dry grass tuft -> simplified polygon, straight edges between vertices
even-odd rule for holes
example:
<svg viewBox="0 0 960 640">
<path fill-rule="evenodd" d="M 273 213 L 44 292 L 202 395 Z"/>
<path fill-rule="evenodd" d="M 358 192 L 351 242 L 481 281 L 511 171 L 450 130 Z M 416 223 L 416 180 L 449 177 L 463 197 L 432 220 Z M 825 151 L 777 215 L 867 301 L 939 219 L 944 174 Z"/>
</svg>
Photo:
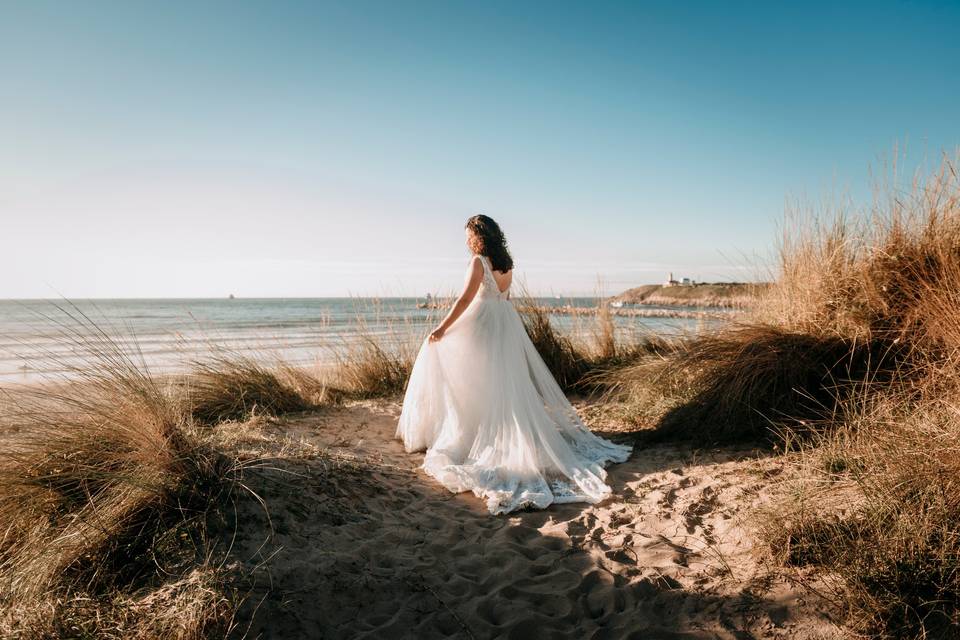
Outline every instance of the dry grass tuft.
<svg viewBox="0 0 960 640">
<path fill-rule="evenodd" d="M 882 387 L 895 373 L 899 353 L 893 345 L 855 342 L 837 335 L 817 336 L 768 325 L 736 325 L 716 334 L 707 334 L 691 341 L 667 362 L 666 367 L 674 378 L 684 377 L 689 385 L 687 399 L 664 414 L 651 438 L 711 442 L 757 441 L 766 438 L 780 439 L 782 427 L 788 424 L 792 436 L 802 435 L 805 430 L 815 428 L 820 417 L 829 413 L 851 393 Z"/>
<path fill-rule="evenodd" d="M 285 363 L 279 363 L 276 370 L 276 374 L 280 381 L 299 396 L 305 404 L 311 407 L 320 407 L 340 404 L 345 398 L 345 394 L 342 389 L 325 380 L 330 376 L 322 370 L 313 370 Z"/>
<path fill-rule="evenodd" d="M 640 441 L 649 438 L 650 428 L 660 422 L 666 414 L 680 405 L 689 401 L 693 392 L 687 371 L 677 369 L 669 365 L 671 359 L 683 346 L 683 341 L 669 341 L 662 343 L 653 340 L 651 349 L 643 351 L 639 349 L 632 357 L 626 358 L 621 362 L 601 368 L 589 378 L 593 390 L 601 391 L 601 400 L 594 411 L 599 413 L 607 424 L 618 423 Z"/>
<path fill-rule="evenodd" d="M 604 296 L 598 295 L 594 325 L 591 333 L 594 347 L 593 358 L 598 361 L 612 361 L 618 358 L 620 351 L 616 336 L 616 329 L 610 306 L 605 303 Z"/>
<path fill-rule="evenodd" d="M 826 218 L 792 212 L 779 251 L 779 274 L 775 285 L 769 289 L 758 312 L 759 321 L 815 335 L 840 335 L 852 340 L 905 343 L 927 352 L 939 348 L 937 340 L 926 339 L 937 318 L 928 314 L 925 295 L 931 288 L 952 291 L 960 252 L 960 186 L 953 162 L 945 161 L 938 172 L 926 180 L 916 179 L 908 193 L 893 186 L 877 197 L 870 211 L 858 214 L 840 210 L 827 213 Z"/>
<path fill-rule="evenodd" d="M 162 639 L 183 640 L 202 640 L 213 637 L 224 637 L 232 626 L 231 622 L 237 602 L 233 593 L 225 592 L 224 586 L 232 579 L 214 567 L 199 567 L 154 589 L 145 589 L 131 595 L 116 592 L 114 599 L 96 598 L 80 593 L 64 598 L 49 598 L 40 602 L 23 603 L 0 611 L 0 631 L 5 637 L 46 639 L 77 638 L 152 640 Z"/>
<path fill-rule="evenodd" d="M 795 215 L 779 248 L 779 272 L 748 323 L 736 323 L 691 340 L 668 365 L 690 381 L 691 399 L 665 415 L 655 437 L 723 441 L 766 438 L 777 440 L 786 428 L 796 435 L 801 424 L 835 413 L 849 396 L 867 390 L 883 392 L 887 384 L 924 385 L 929 364 L 942 361 L 960 342 L 960 331 L 950 327 L 960 308 L 956 285 L 960 270 L 960 185 L 952 164 L 948 162 L 929 181 L 916 181 L 910 194 L 892 192 L 888 198 L 878 198 L 872 210 L 858 216 L 845 211 L 827 212 L 827 222 Z"/>
<path fill-rule="evenodd" d="M 960 324 L 960 185 L 953 164 L 947 161 L 928 181 L 916 181 L 910 193 L 892 191 L 863 216 L 836 217 L 830 224 L 801 226 L 787 235 L 782 246 L 780 275 L 754 321 L 764 329 L 735 328 L 693 344 L 689 354 L 707 354 L 706 362 L 678 361 L 679 368 L 701 367 L 694 380 L 697 394 L 721 420 L 734 420 L 737 402 L 769 419 L 798 467 L 781 500 L 760 519 L 761 532 L 777 562 L 819 568 L 837 601 L 848 608 L 850 625 L 867 636 L 889 638 L 960 638 Z M 759 350 L 764 357 L 745 356 Z"/>
<path fill-rule="evenodd" d="M 398 345 L 392 347 L 384 344 L 374 337 L 365 334 L 357 344 L 351 346 L 345 354 L 338 354 L 335 378 L 338 386 L 347 397 L 362 399 L 403 394 L 412 368 L 415 355 Z"/>
<path fill-rule="evenodd" d="M 862 632 L 883 637 L 955 637 L 960 630 L 960 439 L 960 396 L 954 394 L 948 399 L 913 401 L 892 396 L 863 403 L 862 408 L 838 418 L 837 423 L 802 449 L 795 463 L 801 468 L 785 499 L 761 519 L 761 531 L 776 560 L 795 566 L 816 566 L 828 572 L 835 599 L 848 607 L 850 621 Z"/>
<path fill-rule="evenodd" d="M 327 394 L 319 383 L 312 383 L 306 373 L 290 367 L 271 367 L 258 360 L 241 354 L 223 350 L 215 350 L 208 359 L 195 362 L 191 373 L 184 381 L 184 397 L 193 420 L 204 425 L 213 425 L 226 421 L 242 421 L 259 413 L 272 416 L 307 410 L 314 406 L 313 399 L 325 399 Z"/>
<path fill-rule="evenodd" d="M 169 617 L 192 622 L 189 628 L 168 627 L 165 637 L 192 638 L 228 625 L 225 607 L 209 608 L 209 589 L 187 580 L 194 570 L 210 577 L 216 573 L 208 560 L 204 526 L 208 512 L 226 490 L 233 463 L 207 446 L 198 433 L 192 431 L 176 397 L 106 333 L 75 309 L 63 309 L 67 320 L 57 319 L 62 338 L 87 357 L 83 365 L 60 363 L 73 378 L 72 382 L 21 390 L 7 396 L 0 433 L 8 453 L 0 461 L 0 637 L 149 637 L 148 629 L 161 622 L 156 611 L 123 609 L 122 618 L 113 604 L 124 598 L 161 598 L 170 585 L 187 579 L 177 590 Z M 32 611 L 42 612 L 40 617 L 23 614 Z"/>
<path fill-rule="evenodd" d="M 422 340 L 412 340 L 411 336 L 421 334 L 408 325 L 396 326 L 390 322 L 383 322 L 386 328 L 379 332 L 372 329 L 359 313 L 354 321 L 354 338 L 333 354 L 337 364 L 327 375 L 330 385 L 336 388 L 344 398 L 362 399 L 403 394 Z"/>
</svg>

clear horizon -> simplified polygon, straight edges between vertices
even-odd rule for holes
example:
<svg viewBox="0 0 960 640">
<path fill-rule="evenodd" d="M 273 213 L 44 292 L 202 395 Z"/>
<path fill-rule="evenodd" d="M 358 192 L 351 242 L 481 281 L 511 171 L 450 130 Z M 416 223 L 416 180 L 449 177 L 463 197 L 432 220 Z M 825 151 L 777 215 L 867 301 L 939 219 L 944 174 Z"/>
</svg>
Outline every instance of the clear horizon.
<svg viewBox="0 0 960 640">
<path fill-rule="evenodd" d="M 906 172 L 931 166 L 960 145 L 960 86 L 960 4 L 943 2 L 768 3 L 513 3 L 417 2 L 134 3 L 104 0 L 79 5 L 40 1 L 3 4 L 0 17 L 0 220 L 3 224 L 0 298 L 159 298 L 413 296 L 458 289 L 467 260 L 462 227 L 467 216 L 482 211 L 502 223 L 517 263 L 517 276 L 537 295 L 594 296 L 599 277 L 605 294 L 664 280 L 669 272 L 703 281 L 763 279 L 787 199 L 804 198 L 816 203 L 836 192 L 868 203 L 871 175 L 883 175 L 896 146 Z"/>
</svg>

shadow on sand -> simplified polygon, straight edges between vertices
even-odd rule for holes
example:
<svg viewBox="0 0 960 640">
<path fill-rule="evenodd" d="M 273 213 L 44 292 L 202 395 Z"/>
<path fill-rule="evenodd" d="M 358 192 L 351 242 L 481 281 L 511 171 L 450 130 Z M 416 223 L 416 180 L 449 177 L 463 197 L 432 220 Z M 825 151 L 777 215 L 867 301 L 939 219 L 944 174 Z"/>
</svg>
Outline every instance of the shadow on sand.
<svg viewBox="0 0 960 640">
<path fill-rule="evenodd" d="M 782 597 L 766 596 L 769 585 L 758 579 L 738 584 L 721 561 L 708 553 L 717 531 L 709 525 L 719 494 L 694 483 L 684 470 L 692 464 L 753 459 L 758 452 L 745 449 L 705 452 L 665 445 L 636 451 L 630 461 L 611 468 L 609 478 L 614 497 L 598 505 L 558 504 L 547 509 L 492 517 L 471 494 L 451 495 L 416 469 L 421 456 L 405 453 L 393 438 L 393 416 L 365 406 L 343 410 L 315 428 L 306 417 L 299 431 L 322 446 L 351 441 L 347 434 L 362 434 L 360 457 L 344 464 L 325 459 L 287 460 L 249 472 L 245 481 L 258 497 L 248 494 L 237 504 L 239 531 L 230 553 L 249 593 L 239 615 L 236 637 L 265 638 L 593 638 L 773 638 L 772 631 L 789 629 L 796 617 Z"/>
</svg>

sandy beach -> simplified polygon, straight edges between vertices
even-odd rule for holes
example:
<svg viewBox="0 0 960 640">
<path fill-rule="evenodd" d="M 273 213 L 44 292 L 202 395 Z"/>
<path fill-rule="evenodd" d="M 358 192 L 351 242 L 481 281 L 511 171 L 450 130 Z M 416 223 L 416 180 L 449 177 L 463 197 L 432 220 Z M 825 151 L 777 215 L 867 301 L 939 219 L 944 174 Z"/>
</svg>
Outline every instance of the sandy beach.
<svg viewBox="0 0 960 640">
<path fill-rule="evenodd" d="M 960 127 L 957 120 L 960 2 L 781 3 L 513 2 L 34 2 L 0 3 L 0 60 L 6 61 L 0 109 L 0 218 L 0 583 L 0 640 L 960 640 Z"/>
<path fill-rule="evenodd" d="M 628 461 L 610 469 L 613 497 L 597 505 L 571 504 L 495 517 L 471 494 L 452 495 L 418 469 L 423 454 L 407 454 L 393 436 L 400 407 L 397 401 L 368 401 L 262 424 L 252 433 L 241 426 L 236 446 L 278 456 L 275 460 L 247 471 L 244 480 L 251 490 L 237 505 L 239 527 L 231 554 L 235 569 L 248 577 L 249 594 L 238 615 L 236 637 L 289 638 L 793 638 L 831 638 L 840 635 L 830 605 L 765 564 L 744 517 L 764 500 L 783 472 L 782 461 L 751 448 L 696 449 L 668 445 L 637 449 Z M 624 437 L 591 425 L 607 437 Z"/>
</svg>

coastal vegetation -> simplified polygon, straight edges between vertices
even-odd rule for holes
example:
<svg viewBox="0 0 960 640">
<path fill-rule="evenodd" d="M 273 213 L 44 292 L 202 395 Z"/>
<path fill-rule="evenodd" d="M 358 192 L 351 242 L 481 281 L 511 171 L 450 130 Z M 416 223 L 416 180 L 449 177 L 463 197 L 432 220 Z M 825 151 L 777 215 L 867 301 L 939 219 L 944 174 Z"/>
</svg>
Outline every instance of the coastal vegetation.
<svg viewBox="0 0 960 640">
<path fill-rule="evenodd" d="M 835 595 L 849 609 L 851 622 L 863 632 L 890 637 L 957 637 L 960 629 L 960 500 L 956 491 L 960 468 L 960 323 L 960 189 L 955 162 L 945 161 L 939 171 L 905 191 L 892 188 L 880 195 L 872 209 L 860 215 L 843 213 L 819 224 L 808 224 L 787 234 L 782 248 L 779 280 L 756 317 L 761 326 L 773 326 L 823 345 L 840 342 L 849 346 L 839 358 L 824 355 L 816 375 L 798 387 L 805 395 L 824 398 L 817 413 L 807 409 L 791 420 L 777 420 L 778 429 L 800 470 L 800 478 L 765 524 L 766 537 L 775 557 L 786 564 L 819 567 L 830 574 Z M 765 410 L 771 399 L 760 394 L 750 397 L 754 410 Z"/>
<path fill-rule="evenodd" d="M 811 215 L 795 211 L 783 236 L 775 281 L 765 291 L 748 317 L 689 340 L 670 358 L 611 372 L 622 414 L 655 427 L 637 434 L 643 441 L 684 440 L 698 442 L 767 441 L 783 453 L 783 463 L 793 470 L 779 497 L 757 515 L 757 525 L 774 561 L 789 567 L 815 570 L 826 586 L 817 587 L 845 609 L 850 628 L 871 637 L 957 638 L 960 628 L 960 502 L 957 486 L 960 469 L 960 233 L 960 191 L 955 162 L 945 161 L 937 172 L 904 190 L 893 185 L 879 193 L 872 207 L 860 212 L 844 209 Z M 667 398 L 651 416 L 652 396 Z"/>
<path fill-rule="evenodd" d="M 0 423 L 5 453 L 0 462 L 0 638 L 213 638 L 230 631 L 235 596 L 213 551 L 221 542 L 208 536 L 210 518 L 236 487 L 239 465 L 214 447 L 186 410 L 174 387 L 149 374 L 144 366 L 80 314 L 65 308 L 59 321 L 62 339 L 84 355 L 84 365 L 62 363 L 70 379 L 5 393 Z"/>
<path fill-rule="evenodd" d="M 841 210 L 815 216 L 796 213 L 785 231 L 771 285 L 709 285 L 710 296 L 752 300 L 745 314 L 695 335 L 623 340 L 604 301 L 575 335 L 556 330 L 549 311 L 528 298 L 518 300 L 529 336 L 565 391 L 594 399 L 589 419 L 622 425 L 620 436 L 640 444 L 688 442 L 693 447 L 752 444 L 772 449 L 788 472 L 750 519 L 771 565 L 792 573 L 844 611 L 848 628 L 870 637 L 956 638 L 960 620 L 960 312 L 960 187 L 953 162 L 945 162 L 939 171 L 907 192 L 892 190 L 864 212 Z M 85 364 L 63 363 L 64 380 L 7 392 L 0 413 L 0 433 L 9 452 L 0 465 L 0 637 L 220 638 L 236 630 L 235 614 L 244 598 L 243 581 L 229 561 L 238 495 L 261 497 L 245 480 L 253 468 L 275 469 L 276 450 L 322 461 L 327 472 L 341 467 L 292 439 L 266 456 L 256 448 L 272 421 L 377 398 L 400 398 L 418 345 L 364 330 L 332 367 L 307 369 L 216 348 L 176 376 L 157 376 L 88 318 L 65 305 L 57 321 L 64 339 L 85 355 Z M 696 288 L 679 285 L 630 294 L 640 303 Z"/>
</svg>

